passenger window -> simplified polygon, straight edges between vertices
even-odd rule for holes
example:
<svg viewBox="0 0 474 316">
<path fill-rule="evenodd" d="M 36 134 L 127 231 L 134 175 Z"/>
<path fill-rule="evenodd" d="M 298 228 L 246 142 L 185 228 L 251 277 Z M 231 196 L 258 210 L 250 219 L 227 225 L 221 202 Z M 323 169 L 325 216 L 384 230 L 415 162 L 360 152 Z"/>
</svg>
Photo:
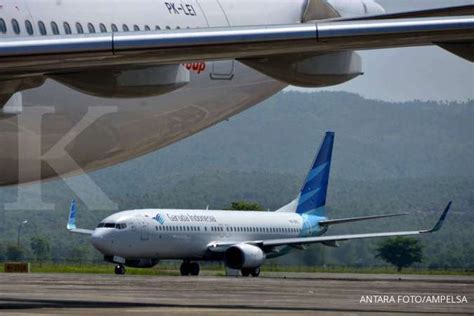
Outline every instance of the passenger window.
<svg viewBox="0 0 474 316">
<path fill-rule="evenodd" d="M 151 30 L 149 26 L 147 25 L 146 24 L 144 29 L 147 31 L 150 31 Z"/>
<path fill-rule="evenodd" d="M 138 25 L 134 25 L 134 31 L 140 31 L 140 29 Z"/>
<path fill-rule="evenodd" d="M 171 30 L 171 27 L 170 26 L 166 26 L 166 30 Z"/>
<path fill-rule="evenodd" d="M 4 19 L 0 18 L 0 32 L 5 34 L 7 31 L 7 27 Z"/>
<path fill-rule="evenodd" d="M 125 24 L 123 24 L 122 28 L 124 32 L 129 32 L 129 29 L 127 25 Z"/>
<path fill-rule="evenodd" d="M 33 35 L 33 31 L 34 33 L 32 23 L 28 20 L 25 21 L 25 26 L 28 34 L 31 35 Z"/>
<path fill-rule="evenodd" d="M 84 32 L 82 25 L 78 22 L 77 24 L 76 22 L 76 29 L 78 34 L 83 34 Z"/>
<path fill-rule="evenodd" d="M 100 31 L 103 33 L 106 33 L 107 32 L 107 28 L 106 27 L 102 22 L 99 27 L 100 27 Z"/>
<path fill-rule="evenodd" d="M 59 28 L 56 22 L 51 22 L 50 26 L 51 24 L 52 33 L 55 35 L 59 35 L 60 33 Z"/>
<path fill-rule="evenodd" d="M 155 28 L 155 30 L 161 30 L 160 26 L 156 25 Z"/>
<path fill-rule="evenodd" d="M 20 34 L 21 32 L 20 26 L 17 20 L 15 19 L 12 20 L 12 25 L 14 33 L 16 34 Z"/>
<path fill-rule="evenodd" d="M 89 33 L 96 33 L 96 31 L 94 25 L 92 23 L 88 23 L 88 27 Z"/>
<path fill-rule="evenodd" d="M 113 25 L 112 23 L 111 28 L 113 32 L 118 32 L 118 27 L 114 24 Z"/>
<path fill-rule="evenodd" d="M 70 26 L 69 23 L 65 22 L 64 21 L 63 25 L 65 33 L 66 34 L 72 34 L 72 31 Z"/>
<path fill-rule="evenodd" d="M 39 21 L 38 23 L 38 27 L 41 35 L 47 35 L 47 33 L 45 25 L 42 21 Z"/>
</svg>

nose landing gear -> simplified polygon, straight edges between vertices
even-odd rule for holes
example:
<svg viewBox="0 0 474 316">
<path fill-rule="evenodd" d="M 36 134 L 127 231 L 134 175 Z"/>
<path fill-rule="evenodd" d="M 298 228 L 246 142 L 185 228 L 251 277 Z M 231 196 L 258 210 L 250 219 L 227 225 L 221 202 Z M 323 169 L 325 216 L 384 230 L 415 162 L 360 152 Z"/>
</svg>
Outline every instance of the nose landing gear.
<svg viewBox="0 0 474 316">
<path fill-rule="evenodd" d="M 115 274 L 120 275 L 124 275 L 126 271 L 124 266 L 121 264 L 119 264 L 115 266 Z"/>
<path fill-rule="evenodd" d="M 200 269 L 199 263 L 187 261 L 183 261 L 183 262 L 180 267 L 180 272 L 182 276 L 186 276 L 190 275 L 195 276 L 199 275 Z"/>
</svg>

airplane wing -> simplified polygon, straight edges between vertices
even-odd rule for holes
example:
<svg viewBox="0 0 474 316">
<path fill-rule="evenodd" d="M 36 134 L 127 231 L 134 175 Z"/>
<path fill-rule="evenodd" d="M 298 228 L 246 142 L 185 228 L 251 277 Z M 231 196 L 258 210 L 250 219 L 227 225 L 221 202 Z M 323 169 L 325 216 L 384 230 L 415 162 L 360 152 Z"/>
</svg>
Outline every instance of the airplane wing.
<svg viewBox="0 0 474 316">
<path fill-rule="evenodd" d="M 445 7 L 422 10 L 409 11 L 371 15 L 343 18 L 334 18 L 333 20 L 355 21 L 370 20 L 389 19 L 412 18 L 435 17 L 460 16 L 469 16 L 474 14 L 474 5 L 462 5 L 458 6 L 450 7 Z"/>
<path fill-rule="evenodd" d="M 474 36 L 474 4 L 460 11 L 455 8 L 443 10 L 443 17 L 436 14 L 420 18 L 424 11 L 401 18 L 397 17 L 388 18 L 379 15 L 367 20 L 318 20 L 286 25 L 231 27 L 138 32 L 90 34 L 58 36 L 4 38 L 0 42 L 0 78 L 23 77 L 89 70 L 96 67 L 131 66 L 158 64 L 174 64 L 196 60 L 241 59 L 276 55 L 300 53 L 321 54 L 338 51 L 433 45 L 456 45 L 454 49 L 443 46 L 454 53 L 463 50 L 458 55 L 472 59 Z M 450 16 L 449 12 L 460 14 L 460 16 Z"/>
<path fill-rule="evenodd" d="M 301 245 L 319 243 L 332 243 L 340 241 L 344 241 L 358 239 L 376 238 L 385 237 L 408 236 L 417 235 L 436 232 L 436 231 L 440 230 L 447 215 L 451 207 L 452 202 L 449 202 L 436 224 L 430 230 L 407 231 L 393 232 L 371 233 L 361 234 L 339 235 L 333 236 L 311 237 L 290 238 L 263 240 L 243 242 L 243 243 L 257 246 L 265 250 L 272 249 L 273 247 L 295 245 Z M 236 244 L 227 242 L 223 243 L 216 242 L 211 244 L 207 247 L 210 251 L 219 252 L 225 251 L 227 248 Z"/>
</svg>

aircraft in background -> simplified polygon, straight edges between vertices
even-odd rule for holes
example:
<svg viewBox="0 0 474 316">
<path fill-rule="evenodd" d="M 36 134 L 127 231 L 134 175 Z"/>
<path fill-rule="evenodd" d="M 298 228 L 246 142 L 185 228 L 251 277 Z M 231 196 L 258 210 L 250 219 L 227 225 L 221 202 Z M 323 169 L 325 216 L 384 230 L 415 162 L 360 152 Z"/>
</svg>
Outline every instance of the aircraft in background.
<svg viewBox="0 0 474 316">
<path fill-rule="evenodd" d="M 432 45 L 436 45 L 473 62 L 474 5 L 389 14 L 374 0 L 135 0 L 131 1 L 93 0 L 0 0 L 0 149 L 0 186 L 31 182 L 96 170 L 143 155 L 183 139 L 251 107 L 290 85 L 306 87 L 323 87 L 342 83 L 363 74 L 362 61 L 356 50 Z"/>
<path fill-rule="evenodd" d="M 293 249 L 304 249 L 305 245 L 319 243 L 336 248 L 339 241 L 383 237 L 418 235 L 438 231 L 441 227 L 451 206 L 450 202 L 433 228 L 428 230 L 355 234 L 350 235 L 322 236 L 332 225 L 404 215 L 400 214 L 379 215 L 338 219 L 329 219 L 326 210 L 326 199 L 334 138 L 334 133 L 328 131 L 298 197 L 294 201 L 274 212 L 155 209 L 133 210 L 120 212 L 107 217 L 93 230 L 80 229 L 76 227 L 76 203 L 72 201 L 67 228 L 70 232 L 90 235 L 93 246 L 104 255 L 106 261 L 117 264 L 115 268 L 115 274 L 125 274 L 125 266 L 146 268 L 155 266 L 159 261 L 168 259 L 183 260 L 180 270 L 182 275 L 198 275 L 200 270 L 198 261 L 224 261 L 227 267 L 240 270 L 243 276 L 258 276 L 264 260 L 288 254 Z"/>
</svg>

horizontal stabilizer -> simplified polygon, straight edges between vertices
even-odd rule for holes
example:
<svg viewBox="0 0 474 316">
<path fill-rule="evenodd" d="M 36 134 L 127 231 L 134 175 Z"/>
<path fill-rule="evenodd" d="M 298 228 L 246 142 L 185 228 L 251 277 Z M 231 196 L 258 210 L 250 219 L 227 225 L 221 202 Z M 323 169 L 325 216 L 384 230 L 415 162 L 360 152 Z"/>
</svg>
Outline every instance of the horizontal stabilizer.
<svg viewBox="0 0 474 316">
<path fill-rule="evenodd" d="M 323 220 L 318 223 L 322 226 L 325 226 L 344 223 L 361 221 L 377 219 L 392 217 L 395 217 L 409 215 L 408 213 L 401 213 L 397 214 L 379 215 L 348 218 L 339 219 L 327 220 Z"/>
</svg>

